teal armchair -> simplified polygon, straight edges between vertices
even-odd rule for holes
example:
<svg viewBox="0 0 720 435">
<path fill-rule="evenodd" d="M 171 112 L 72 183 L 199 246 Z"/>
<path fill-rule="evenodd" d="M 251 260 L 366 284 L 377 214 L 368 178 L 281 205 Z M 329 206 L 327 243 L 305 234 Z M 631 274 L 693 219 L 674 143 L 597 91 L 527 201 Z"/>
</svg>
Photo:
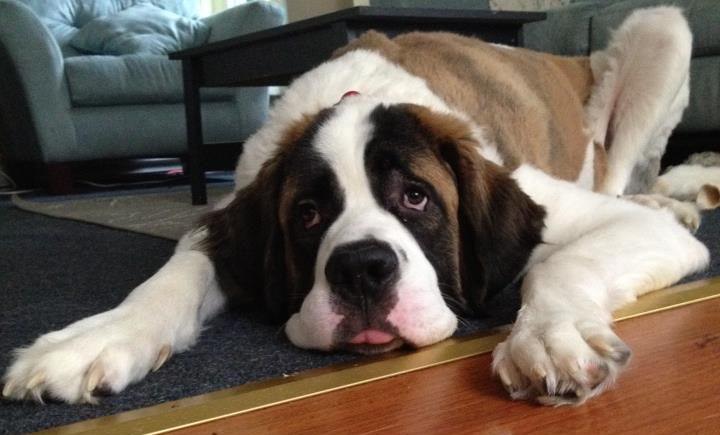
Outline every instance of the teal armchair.
<svg viewBox="0 0 720 435">
<path fill-rule="evenodd" d="M 51 168 L 70 163 L 109 159 L 164 156 L 180 156 L 186 153 L 186 137 L 181 65 L 161 54 L 87 55 L 75 49 L 69 42 L 80 28 L 96 17 L 111 15 L 139 3 L 148 3 L 184 17 L 196 17 L 197 0 L 0 0 L 0 153 L 12 168 Z M 268 109 L 267 87 L 236 89 L 210 89 L 202 93 L 203 130 L 207 142 L 240 142 L 255 131 L 264 120 Z M 283 24 L 286 17 L 282 9 L 266 1 L 257 1 L 236 7 L 203 19 L 210 29 L 208 43 Z"/>
</svg>

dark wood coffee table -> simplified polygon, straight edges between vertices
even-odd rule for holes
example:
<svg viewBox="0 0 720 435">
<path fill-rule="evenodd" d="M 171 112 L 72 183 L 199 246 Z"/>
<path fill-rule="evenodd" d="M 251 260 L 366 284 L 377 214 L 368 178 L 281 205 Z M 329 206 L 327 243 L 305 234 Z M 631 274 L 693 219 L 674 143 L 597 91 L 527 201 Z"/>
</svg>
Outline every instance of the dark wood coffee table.
<svg viewBox="0 0 720 435">
<path fill-rule="evenodd" d="M 294 78 L 328 59 L 334 51 L 368 30 L 373 29 L 392 36 L 411 31 L 447 31 L 481 38 L 488 41 L 516 46 L 522 44 L 522 24 L 545 19 L 545 13 L 497 12 L 482 10 L 460 10 L 360 7 L 356 7 L 329 14 L 171 54 L 169 58 L 182 61 L 185 99 L 188 145 L 187 165 L 191 181 L 192 203 L 197 205 L 207 203 L 202 146 L 221 145 L 203 143 L 199 91 L 201 87 L 253 86 L 286 85 Z M 243 143 L 225 144 L 221 147 L 231 147 L 240 151 Z"/>
</svg>

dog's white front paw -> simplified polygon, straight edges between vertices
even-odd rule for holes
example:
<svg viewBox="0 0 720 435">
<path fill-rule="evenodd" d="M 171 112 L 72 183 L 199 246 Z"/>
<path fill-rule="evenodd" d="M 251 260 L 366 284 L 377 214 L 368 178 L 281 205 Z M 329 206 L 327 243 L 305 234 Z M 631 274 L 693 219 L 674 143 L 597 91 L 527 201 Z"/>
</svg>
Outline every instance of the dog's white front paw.
<svg viewBox="0 0 720 435">
<path fill-rule="evenodd" d="M 592 321 L 577 320 L 568 315 L 558 314 L 547 320 L 548 316 L 532 321 L 518 321 L 509 337 L 497 346 L 493 353 L 493 371 L 500 379 L 513 399 L 533 399 L 547 405 L 579 404 L 601 392 L 613 383 L 619 373 L 629 360 L 631 353 L 629 348 L 614 334 L 609 325 Z"/>
<path fill-rule="evenodd" d="M 84 319 L 65 328 L 39 337 L 32 345 L 15 351 L 15 359 L 4 376 L 3 396 L 16 400 L 31 399 L 42 402 L 45 397 L 72 403 L 96 403 L 98 395 L 120 392 L 130 384 L 143 378 L 150 370 L 159 368 L 170 356 L 171 348 L 155 331 L 151 319 L 141 317 L 124 308 L 115 309 Z"/>
</svg>

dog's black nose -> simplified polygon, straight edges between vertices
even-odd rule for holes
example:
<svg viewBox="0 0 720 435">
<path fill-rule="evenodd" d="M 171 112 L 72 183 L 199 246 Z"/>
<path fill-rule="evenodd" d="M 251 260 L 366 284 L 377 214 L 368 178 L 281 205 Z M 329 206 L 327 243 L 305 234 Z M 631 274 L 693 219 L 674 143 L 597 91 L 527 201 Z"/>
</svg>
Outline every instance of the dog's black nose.
<svg viewBox="0 0 720 435">
<path fill-rule="evenodd" d="M 375 299 L 381 297 L 387 287 L 398 276 L 398 258 L 389 244 L 375 240 L 365 240 L 342 245 L 336 248 L 331 255 L 326 265 L 325 272 L 327 279 L 333 290 L 341 295 L 349 302 L 359 301 L 364 297 Z"/>
</svg>

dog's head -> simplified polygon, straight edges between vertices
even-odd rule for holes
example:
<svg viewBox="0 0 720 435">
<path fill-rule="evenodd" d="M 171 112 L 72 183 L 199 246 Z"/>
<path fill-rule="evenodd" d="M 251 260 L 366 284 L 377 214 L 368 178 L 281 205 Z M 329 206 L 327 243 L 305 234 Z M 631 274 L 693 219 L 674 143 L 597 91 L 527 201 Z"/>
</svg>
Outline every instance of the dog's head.
<svg viewBox="0 0 720 435">
<path fill-rule="evenodd" d="M 301 121 L 288 130 L 274 157 L 266 162 L 252 184 L 239 191 L 230 205 L 207 216 L 205 248 L 215 263 L 222 284 L 233 283 L 245 296 L 263 300 L 268 309 L 282 319 L 290 316 L 285 329 L 290 340 L 299 347 L 322 349 L 348 349 L 365 353 L 385 351 L 402 345 L 423 346 L 442 340 L 455 332 L 457 321 L 454 313 L 480 309 L 484 300 L 510 283 L 522 270 L 534 246 L 539 243 L 545 213 L 522 192 L 506 170 L 482 158 L 465 122 L 416 105 L 384 105 L 365 97 L 356 97 Z"/>
</svg>

